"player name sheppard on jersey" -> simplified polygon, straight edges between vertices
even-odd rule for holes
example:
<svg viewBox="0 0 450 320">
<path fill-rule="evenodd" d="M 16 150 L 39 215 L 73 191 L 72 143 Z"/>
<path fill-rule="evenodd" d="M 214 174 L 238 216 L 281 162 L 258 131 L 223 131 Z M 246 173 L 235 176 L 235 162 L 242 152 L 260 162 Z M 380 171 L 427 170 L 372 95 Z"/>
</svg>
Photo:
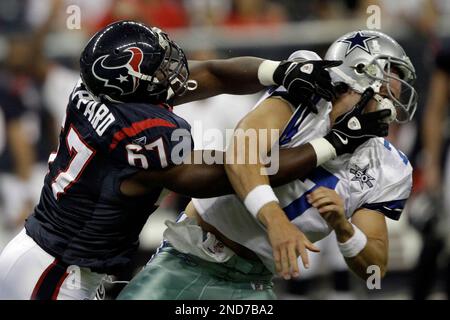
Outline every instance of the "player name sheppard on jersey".
<svg viewBox="0 0 450 320">
<path fill-rule="evenodd" d="M 72 94 L 70 99 L 74 100 L 79 99 L 75 105 L 77 109 L 82 111 L 84 116 L 85 116 L 99 136 L 102 136 L 111 124 L 116 120 L 114 116 L 111 112 L 106 105 L 95 101 L 87 90 L 85 90 L 80 79 Z"/>
</svg>

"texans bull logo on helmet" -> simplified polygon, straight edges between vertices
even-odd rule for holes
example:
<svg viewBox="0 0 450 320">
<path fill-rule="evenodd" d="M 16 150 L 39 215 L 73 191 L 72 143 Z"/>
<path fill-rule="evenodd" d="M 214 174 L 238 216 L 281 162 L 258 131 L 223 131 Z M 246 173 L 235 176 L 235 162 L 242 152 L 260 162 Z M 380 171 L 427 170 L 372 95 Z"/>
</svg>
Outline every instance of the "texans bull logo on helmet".
<svg viewBox="0 0 450 320">
<path fill-rule="evenodd" d="M 135 92 L 139 84 L 139 79 L 131 74 L 140 74 L 140 67 L 143 60 L 143 53 L 141 49 L 137 47 L 131 47 L 124 50 L 124 53 L 129 53 L 129 55 L 124 55 L 120 57 L 116 57 L 109 55 L 105 55 L 98 58 L 94 63 L 92 67 L 92 74 L 98 79 L 104 82 L 104 86 L 107 87 L 114 88 L 120 91 L 121 95 L 126 95 Z"/>
</svg>

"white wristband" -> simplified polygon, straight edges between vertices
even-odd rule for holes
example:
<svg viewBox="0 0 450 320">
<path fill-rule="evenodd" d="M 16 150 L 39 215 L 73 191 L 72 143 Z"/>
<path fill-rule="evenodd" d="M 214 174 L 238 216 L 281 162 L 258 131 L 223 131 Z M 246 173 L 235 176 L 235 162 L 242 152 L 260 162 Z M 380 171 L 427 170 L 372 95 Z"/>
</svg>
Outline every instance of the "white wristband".
<svg viewBox="0 0 450 320">
<path fill-rule="evenodd" d="M 354 235 L 348 240 L 344 243 L 340 243 L 338 240 L 338 245 L 339 249 L 343 256 L 347 258 L 351 258 L 356 256 L 363 250 L 367 243 L 367 238 L 365 234 L 356 226 L 353 223 L 352 226 L 354 230 Z"/>
<path fill-rule="evenodd" d="M 276 84 L 273 78 L 273 75 L 276 69 L 279 65 L 281 61 L 264 60 L 260 65 L 258 69 L 258 78 L 261 84 L 265 86 L 269 86 L 274 85 Z"/>
<path fill-rule="evenodd" d="M 316 154 L 317 161 L 316 166 L 319 166 L 324 163 L 330 160 L 335 158 L 337 156 L 335 148 L 324 138 L 319 138 L 309 142 L 313 148 Z"/>
<path fill-rule="evenodd" d="M 259 185 L 249 192 L 245 198 L 244 204 L 248 211 L 256 218 L 259 211 L 263 206 L 270 202 L 274 201 L 278 203 L 279 202 L 270 185 Z"/>
</svg>

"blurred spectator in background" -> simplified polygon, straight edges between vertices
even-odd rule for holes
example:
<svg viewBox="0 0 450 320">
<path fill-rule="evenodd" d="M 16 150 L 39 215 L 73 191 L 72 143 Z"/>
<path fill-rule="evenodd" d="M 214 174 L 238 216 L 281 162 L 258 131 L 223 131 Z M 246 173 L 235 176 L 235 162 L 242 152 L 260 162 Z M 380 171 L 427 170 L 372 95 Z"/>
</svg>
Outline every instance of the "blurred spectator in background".
<svg viewBox="0 0 450 320">
<path fill-rule="evenodd" d="M 141 13 L 143 22 L 148 24 L 154 26 L 161 28 L 165 30 L 169 29 L 187 27 L 188 25 L 188 17 L 185 8 L 184 8 L 182 0 L 143 0 L 138 2 L 138 9 Z"/>
<path fill-rule="evenodd" d="M 435 36 L 436 26 L 439 20 L 437 19 L 439 14 L 437 3 L 437 0 L 399 0 L 395 1 L 383 0 L 373 1 L 368 1 L 368 3 L 379 4 L 383 10 L 382 13 L 387 19 L 391 19 L 395 21 L 401 21 L 406 23 L 421 35 Z"/>
<path fill-rule="evenodd" d="M 102 28 L 115 21 L 124 19 L 141 21 L 147 24 L 167 30 L 178 28 L 187 27 L 189 20 L 185 9 L 182 0 L 114 0 L 106 11 L 106 13 L 99 23 L 96 25 L 96 29 Z"/>
<path fill-rule="evenodd" d="M 343 16 L 347 16 L 347 8 L 346 6 L 349 1 L 339 1 L 321 0 L 311 2 L 312 6 L 312 18 L 314 19 L 325 20 L 342 18 Z M 352 1 L 355 2 L 357 1 Z"/>
<path fill-rule="evenodd" d="M 69 14 L 73 14 L 73 6 L 79 8 L 81 26 L 80 30 L 74 29 L 69 32 L 76 32 L 80 31 L 89 35 L 95 31 L 99 22 L 105 15 L 115 0 L 41 0 L 37 1 L 33 0 L 18 0 L 26 3 L 24 15 L 27 26 L 31 29 L 35 29 L 39 28 L 44 24 L 48 23 L 50 15 L 52 16 L 51 23 L 51 27 L 54 31 L 63 32 L 69 31 L 66 26 L 66 20 Z"/>
<path fill-rule="evenodd" d="M 184 0 L 184 5 L 186 9 L 189 16 L 190 26 L 214 26 L 223 24 L 225 20 L 229 15 L 231 10 L 232 0 Z"/>
<path fill-rule="evenodd" d="M 287 21 L 287 14 L 283 6 L 273 1 L 267 0 L 233 0 L 231 11 L 229 16 L 225 21 L 226 26 L 250 26 L 273 25 L 277 25 Z"/>
<path fill-rule="evenodd" d="M 26 17 L 25 19 L 26 12 L 26 8 L 29 3 L 25 0 L 2 0 L 0 3 L 0 28 L 4 33 L 15 31 L 26 28 Z"/>
<path fill-rule="evenodd" d="M 6 44 L 6 55 L 0 73 L 0 85 L 2 109 L 5 117 L 6 143 L 0 163 L 4 172 L 0 184 L 0 195 L 3 200 L 2 213 L 7 216 L 6 223 L 14 234 L 15 228 L 22 226 L 25 219 L 39 199 L 40 193 L 39 189 L 47 169 L 47 160 L 50 152 L 56 148 L 59 127 L 63 117 L 68 95 L 78 78 L 78 73 L 65 68 L 48 60 L 45 54 L 44 45 L 52 24 L 60 16 L 62 1 L 58 0 L 52 0 L 46 20 L 34 29 L 27 32 L 9 34 Z"/>
<path fill-rule="evenodd" d="M 23 62 L 28 57 L 28 53 L 18 38 L 11 38 L 9 42 L 9 48 L 6 60 L 0 71 L 0 188 L 1 217 L 4 223 L 4 227 L 10 231 L 9 236 L 21 227 L 25 219 L 31 211 L 34 202 L 30 194 L 30 183 L 35 156 L 35 151 L 32 145 L 32 138 L 36 132 L 29 132 L 34 129 L 32 122 L 30 128 L 28 119 L 33 119 L 33 115 L 27 107 L 25 100 L 33 101 L 33 92 L 28 90 L 26 74 L 27 69 Z"/>
<path fill-rule="evenodd" d="M 62 122 L 65 115 L 65 108 L 67 104 L 67 97 L 70 93 L 79 77 L 78 72 L 73 71 L 65 67 L 53 60 L 48 58 L 45 45 L 47 39 L 55 24 L 60 22 L 66 15 L 64 9 L 65 1 L 61 0 L 50 0 L 47 14 L 44 19 L 29 32 L 24 40 L 23 45 L 28 54 L 23 63 L 27 65 L 27 71 L 28 81 L 30 85 L 36 93 L 34 101 L 35 106 L 34 109 L 38 117 L 39 133 L 35 142 L 35 146 L 37 150 L 37 162 L 34 167 L 33 178 L 33 188 L 32 192 L 37 204 L 40 194 L 40 187 L 46 173 L 49 154 L 56 149 L 58 143 L 57 139 Z"/>
<path fill-rule="evenodd" d="M 374 1 L 370 0 L 347 0 L 337 1 L 327 0 L 305 1 L 296 1 L 284 0 L 283 3 L 288 10 L 287 10 L 292 20 L 328 20 L 333 19 L 337 20 L 345 18 L 354 18 L 366 15 L 366 7 Z"/>
<path fill-rule="evenodd" d="M 413 275 L 413 298 L 421 300 L 428 298 L 439 274 L 441 257 L 445 265 L 447 281 L 446 288 L 447 300 L 450 295 L 450 238 L 449 234 L 450 226 L 450 172 L 450 150 L 448 150 L 448 132 L 447 117 L 450 98 L 450 49 L 438 54 L 435 61 L 435 68 L 431 78 L 430 90 L 424 115 L 423 136 L 423 147 L 421 169 L 423 185 L 415 185 L 422 192 L 416 197 L 416 201 L 429 202 L 429 206 L 424 202 L 420 208 L 417 203 L 411 210 L 411 214 L 423 216 L 413 217 L 413 221 L 422 221 L 422 227 L 423 245 L 419 259 Z M 428 210 L 428 212 L 414 212 L 414 210 Z"/>
<path fill-rule="evenodd" d="M 45 49 L 46 40 L 50 34 L 56 21 L 60 21 L 61 17 L 65 17 L 61 8 L 65 1 L 58 0 L 52 0 L 50 10 L 45 20 L 35 27 L 30 38 L 28 45 L 29 52 L 32 52 L 33 62 L 29 68 L 30 76 L 33 78 L 39 89 L 44 109 L 50 119 L 48 124 L 50 139 L 51 143 L 49 147 L 53 150 L 57 144 L 57 138 L 59 134 L 59 129 L 65 116 L 65 112 L 68 101 L 68 97 L 79 78 L 79 72 L 71 69 L 58 62 L 54 59 L 50 59 Z M 44 156 L 48 158 L 48 154 Z"/>
</svg>

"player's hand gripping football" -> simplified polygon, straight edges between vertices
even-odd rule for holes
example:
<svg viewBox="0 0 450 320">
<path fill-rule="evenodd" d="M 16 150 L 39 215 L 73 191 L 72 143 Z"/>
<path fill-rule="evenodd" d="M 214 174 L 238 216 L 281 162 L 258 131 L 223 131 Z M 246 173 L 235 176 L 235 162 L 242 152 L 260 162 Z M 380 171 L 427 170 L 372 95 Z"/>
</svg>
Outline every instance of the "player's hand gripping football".
<svg viewBox="0 0 450 320">
<path fill-rule="evenodd" d="M 306 105 L 315 113 L 317 113 L 317 109 L 315 105 L 311 100 L 314 94 L 315 94 L 328 101 L 331 101 L 336 95 L 334 88 L 331 82 L 331 77 L 326 69 L 329 68 L 339 66 L 343 61 L 313 60 L 298 59 L 282 61 L 273 74 L 273 78 L 276 83 L 285 87 L 292 99 L 297 105 L 301 104 Z"/>
<path fill-rule="evenodd" d="M 390 117 L 391 111 L 387 109 L 371 112 L 363 113 L 364 108 L 365 108 L 374 95 L 374 90 L 370 87 L 364 91 L 358 103 L 349 111 L 339 116 L 336 120 L 330 132 L 324 137 L 335 149 L 338 156 L 347 153 L 353 153 L 356 148 L 369 139 L 375 137 L 383 137 L 388 135 L 388 131 L 389 125 L 384 122 L 385 118 Z"/>
<path fill-rule="evenodd" d="M 287 280 L 300 275 L 297 256 L 300 256 L 303 264 L 305 268 L 309 268 L 309 259 L 307 249 L 314 252 L 319 252 L 320 250 L 310 242 L 308 238 L 293 224 L 289 221 L 284 212 L 277 203 L 269 203 L 262 208 L 259 214 L 260 219 L 267 228 L 268 237 L 272 247 L 276 271 L 282 277 Z"/>
</svg>

